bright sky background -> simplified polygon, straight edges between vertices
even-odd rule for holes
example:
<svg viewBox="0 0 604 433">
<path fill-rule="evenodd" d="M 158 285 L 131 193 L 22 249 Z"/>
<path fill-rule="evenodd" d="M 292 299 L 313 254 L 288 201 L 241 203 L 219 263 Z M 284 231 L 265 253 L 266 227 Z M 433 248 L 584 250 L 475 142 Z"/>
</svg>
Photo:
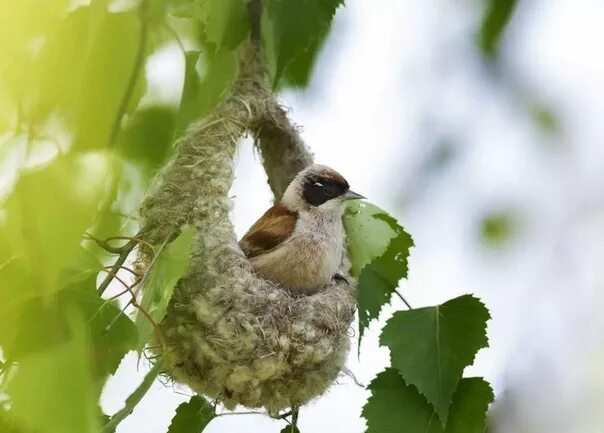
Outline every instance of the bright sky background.
<svg viewBox="0 0 604 433">
<path fill-rule="evenodd" d="M 474 47 L 474 32 L 480 15 L 475 2 L 447 0 L 382 0 L 378 2 L 351 0 L 337 15 L 331 37 L 321 55 L 311 87 L 305 92 L 287 92 L 282 98 L 319 162 L 332 166 L 346 176 L 354 189 L 395 215 L 414 237 L 409 278 L 400 287 L 414 307 L 432 305 L 470 291 L 483 298 L 494 317 L 489 326 L 490 348 L 480 352 L 475 366 L 465 372 L 469 375 L 484 375 L 493 384 L 498 399 L 493 411 L 499 432 L 595 433 L 604 431 L 604 345 L 603 292 L 604 270 L 604 76 L 604 3 L 598 0 L 533 0 L 521 3 L 504 44 L 504 78 L 488 74 Z M 365 424 L 359 412 L 369 394 L 345 377 L 325 395 L 302 409 L 299 425 L 302 433 L 362 433 Z M 234 220 L 240 235 L 269 207 L 271 198 L 259 160 L 247 142 L 240 149 Z M 172 389 L 157 384 L 128 420 L 119 425 L 118 433 L 165 433 L 176 406 L 190 395 L 186 388 Z M 404 307 L 395 301 L 364 339 L 359 360 L 353 347 L 347 365 L 364 385 L 387 364 L 388 352 L 376 344 L 380 326 L 393 310 Z M 149 79 L 163 99 L 178 96 L 182 78 L 182 62 L 176 49 L 167 47 L 148 64 Z M 114 413 L 143 376 L 147 366 L 129 356 L 103 393 L 105 413 Z M 285 424 L 261 416 L 224 416 L 212 422 L 205 433 L 278 433 Z M 486 246 L 479 237 L 479 223 L 486 214 L 499 211 L 513 214 L 516 222 L 512 237 L 501 247 Z M 560 135 L 549 135 L 537 127 L 526 110 L 525 95 L 553 107 L 561 120 Z M 449 158 L 439 166 L 443 142 Z"/>
</svg>

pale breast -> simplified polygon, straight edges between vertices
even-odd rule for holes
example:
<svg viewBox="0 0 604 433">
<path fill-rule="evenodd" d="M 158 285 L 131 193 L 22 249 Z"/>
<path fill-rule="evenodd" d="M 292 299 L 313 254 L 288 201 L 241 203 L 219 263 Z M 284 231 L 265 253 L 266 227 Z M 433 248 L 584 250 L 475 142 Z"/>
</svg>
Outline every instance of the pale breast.
<svg viewBox="0 0 604 433">
<path fill-rule="evenodd" d="M 338 215 L 332 216 L 309 214 L 300 215 L 294 231 L 290 238 L 273 251 L 250 259 L 256 273 L 262 278 L 273 281 L 287 289 L 309 293 L 315 292 L 329 283 L 338 269 L 343 251 L 343 230 L 341 219 Z"/>
</svg>

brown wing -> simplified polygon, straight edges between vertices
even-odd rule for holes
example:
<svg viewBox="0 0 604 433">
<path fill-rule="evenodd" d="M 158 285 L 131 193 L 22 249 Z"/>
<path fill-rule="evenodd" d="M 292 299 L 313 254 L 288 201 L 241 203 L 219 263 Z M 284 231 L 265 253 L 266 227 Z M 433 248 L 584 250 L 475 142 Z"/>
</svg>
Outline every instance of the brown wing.
<svg viewBox="0 0 604 433">
<path fill-rule="evenodd" d="M 275 248 L 289 237 L 293 231 L 295 227 L 297 219 L 297 213 L 291 211 L 282 204 L 277 204 L 269 209 L 248 231 L 239 242 L 239 244 L 248 259 L 267 252 Z"/>
</svg>

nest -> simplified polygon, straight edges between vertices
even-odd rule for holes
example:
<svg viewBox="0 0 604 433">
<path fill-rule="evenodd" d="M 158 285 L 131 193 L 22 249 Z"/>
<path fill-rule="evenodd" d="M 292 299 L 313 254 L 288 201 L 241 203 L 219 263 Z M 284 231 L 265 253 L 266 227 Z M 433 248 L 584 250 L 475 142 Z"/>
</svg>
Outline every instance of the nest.
<svg viewBox="0 0 604 433">
<path fill-rule="evenodd" d="M 334 281 L 318 293 L 307 296 L 294 296 L 281 287 L 257 277 L 238 245 L 229 215 L 232 205 L 228 195 L 234 176 L 233 160 L 238 142 L 245 133 L 252 132 L 261 152 L 270 185 L 277 199 L 297 172 L 312 162 L 312 158 L 285 114 L 265 85 L 265 73 L 256 50 L 252 48 L 245 53 L 239 78 L 230 95 L 209 118 L 194 126 L 180 141 L 173 159 L 158 177 L 155 188 L 148 195 L 141 210 L 144 220 L 144 239 L 157 246 L 173 239 L 185 224 L 194 227 L 196 234 L 188 272 L 178 283 L 161 326 L 165 341 L 166 372 L 176 381 L 186 384 L 198 393 L 217 399 L 230 409 L 239 404 L 249 407 L 263 407 L 273 414 L 282 409 L 301 405 L 326 391 L 342 370 L 349 347 L 348 331 L 356 308 L 352 278 Z M 340 273 L 348 275 L 349 267 L 347 259 L 343 257 Z"/>
</svg>

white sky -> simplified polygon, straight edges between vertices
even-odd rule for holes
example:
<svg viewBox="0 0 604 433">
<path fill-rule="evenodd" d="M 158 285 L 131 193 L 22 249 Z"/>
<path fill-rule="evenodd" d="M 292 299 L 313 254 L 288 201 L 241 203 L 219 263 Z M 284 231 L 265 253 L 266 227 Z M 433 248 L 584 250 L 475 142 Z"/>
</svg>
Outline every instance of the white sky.
<svg viewBox="0 0 604 433">
<path fill-rule="evenodd" d="M 489 327 L 491 347 L 480 352 L 475 366 L 465 373 L 485 376 L 494 386 L 499 402 L 495 412 L 501 431 L 597 433 L 604 430 L 604 373 L 598 367 L 604 360 L 604 324 L 597 311 L 603 306 L 604 210 L 604 55 L 604 3 L 598 0 L 533 0 L 522 3 L 505 44 L 508 85 L 486 75 L 472 45 L 478 17 L 474 2 L 434 0 L 419 3 L 408 0 L 384 0 L 377 2 L 351 0 L 336 16 L 334 30 L 322 54 L 309 91 L 288 93 L 282 97 L 319 162 L 332 166 L 345 175 L 354 189 L 397 216 L 414 238 L 409 279 L 400 285 L 413 306 L 432 305 L 471 291 L 483 299 L 494 315 Z M 326 395 L 302 409 L 299 426 L 302 433 L 361 433 L 365 425 L 359 414 L 368 394 L 346 377 Z M 258 159 L 247 142 L 240 149 L 234 220 L 240 235 L 270 205 L 270 194 Z M 157 384 L 133 414 L 118 429 L 119 433 L 165 433 L 176 406 L 189 398 Z M 485 213 L 499 209 L 512 211 L 520 217 L 516 235 L 505 248 L 494 249 L 479 242 L 478 223 Z M 373 325 L 365 338 L 358 361 L 354 347 L 349 360 L 350 368 L 365 385 L 387 364 L 388 351 L 378 347 L 379 326 Z M 554 107 L 562 120 L 562 136 L 546 138 L 528 117 L 517 96 L 523 90 Z M 115 412 L 144 375 L 145 369 L 136 370 L 135 356 L 127 359 L 104 392 L 103 407 L 109 413 Z M 150 83 L 161 84 L 164 99 L 179 93 L 182 64 L 176 51 L 166 50 L 149 64 Z M 285 425 L 260 416 L 225 416 L 212 422 L 205 433 L 277 433 Z M 438 137 L 453 139 L 454 160 L 439 172 L 425 169 Z M 392 313 L 392 307 L 383 312 L 380 324 Z"/>
</svg>

